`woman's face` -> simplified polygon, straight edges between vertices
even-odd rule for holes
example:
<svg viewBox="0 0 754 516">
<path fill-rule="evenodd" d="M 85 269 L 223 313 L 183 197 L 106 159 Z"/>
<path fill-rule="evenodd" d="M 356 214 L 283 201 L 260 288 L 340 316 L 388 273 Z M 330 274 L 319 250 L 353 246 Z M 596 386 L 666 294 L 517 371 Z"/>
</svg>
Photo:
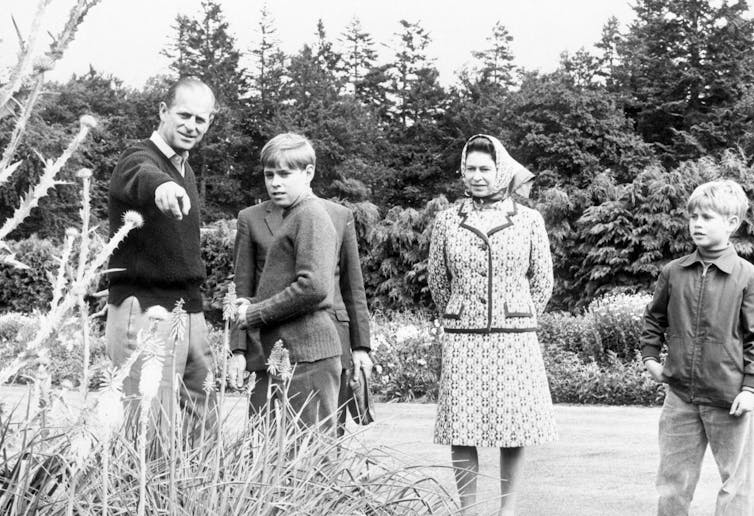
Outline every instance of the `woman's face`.
<svg viewBox="0 0 754 516">
<path fill-rule="evenodd" d="M 463 176 L 464 185 L 470 194 L 475 197 L 486 197 L 495 193 L 496 166 L 492 156 L 484 152 L 477 151 L 473 151 L 467 154 Z"/>
</svg>

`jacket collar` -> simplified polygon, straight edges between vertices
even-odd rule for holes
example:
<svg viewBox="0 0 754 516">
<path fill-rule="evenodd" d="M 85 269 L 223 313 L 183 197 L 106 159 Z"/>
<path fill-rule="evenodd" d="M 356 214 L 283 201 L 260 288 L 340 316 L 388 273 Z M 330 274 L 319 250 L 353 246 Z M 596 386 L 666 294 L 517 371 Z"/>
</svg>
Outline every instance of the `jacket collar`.
<svg viewBox="0 0 754 516">
<path fill-rule="evenodd" d="M 732 272 L 737 260 L 738 256 L 732 243 L 723 253 L 722 255 L 709 263 L 715 265 L 719 270 L 728 274 Z M 689 267 L 697 263 L 704 263 L 702 258 L 697 249 L 694 252 L 680 259 L 679 264 L 683 267 Z"/>
<path fill-rule="evenodd" d="M 460 218 L 460 226 L 469 230 L 484 240 L 491 236 L 495 233 L 512 225 L 513 223 L 512 217 L 518 214 L 516 203 L 512 198 L 509 197 L 501 201 L 496 202 L 493 206 L 486 208 L 501 211 L 505 216 L 506 220 L 502 225 L 492 228 L 485 232 L 480 228 L 476 227 L 473 222 L 466 220 L 475 209 L 473 199 L 464 199 L 459 208 L 458 215 Z"/>
<path fill-rule="evenodd" d="M 274 235 L 282 224 L 283 216 L 283 209 L 270 200 L 266 200 L 265 203 L 265 214 L 264 221 L 270 233 Z"/>
</svg>

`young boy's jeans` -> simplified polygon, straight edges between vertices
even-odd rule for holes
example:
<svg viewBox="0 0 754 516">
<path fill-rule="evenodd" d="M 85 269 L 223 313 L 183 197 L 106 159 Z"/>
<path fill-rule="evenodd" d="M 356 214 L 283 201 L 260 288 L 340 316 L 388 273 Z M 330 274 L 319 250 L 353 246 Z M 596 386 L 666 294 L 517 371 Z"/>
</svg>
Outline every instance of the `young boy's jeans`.
<svg viewBox="0 0 754 516">
<path fill-rule="evenodd" d="M 708 442 L 721 476 L 722 486 L 718 492 L 715 516 L 754 515 L 754 500 L 752 495 L 754 464 L 754 452 L 751 413 L 738 417 L 729 415 L 729 409 L 686 403 L 668 388 L 660 419 L 659 430 L 660 463 L 656 485 L 659 493 L 658 516 L 678 516 L 687 514 L 699 478 L 703 458 Z"/>
</svg>

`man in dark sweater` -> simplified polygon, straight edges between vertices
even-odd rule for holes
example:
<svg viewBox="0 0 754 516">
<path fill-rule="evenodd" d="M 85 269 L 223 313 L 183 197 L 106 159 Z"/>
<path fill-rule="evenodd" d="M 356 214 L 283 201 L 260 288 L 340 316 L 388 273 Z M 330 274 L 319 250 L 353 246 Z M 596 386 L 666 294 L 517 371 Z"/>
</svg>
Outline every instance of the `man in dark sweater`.
<svg viewBox="0 0 754 516">
<path fill-rule="evenodd" d="M 253 297 L 239 299 L 239 327 L 259 328 L 261 344 L 265 359 L 269 359 L 272 347 L 279 339 L 288 350 L 295 369 L 288 388 L 288 400 L 294 409 L 301 414 L 301 423 L 310 426 L 320 424 L 327 432 L 334 427 L 341 371 L 341 347 L 339 335 L 330 312 L 333 304 L 335 270 L 339 248 L 339 241 L 331 219 L 321 200 L 312 193 L 310 186 L 314 173 L 314 152 L 310 143 L 300 135 L 288 133 L 279 135 L 266 144 L 261 153 L 266 187 L 272 202 L 282 209 L 282 222 L 273 235 Z M 236 374 L 246 366 L 243 350 L 233 356 L 231 368 Z M 255 387 L 265 393 L 270 376 L 261 372 L 262 382 Z"/>
<path fill-rule="evenodd" d="M 211 422 L 216 398 L 201 388 L 210 370 L 211 358 L 199 287 L 205 277 L 205 268 L 200 256 L 200 227 L 199 200 L 194 173 L 187 161 L 188 151 L 201 141 L 215 114 L 215 98 L 209 87 L 196 77 L 184 77 L 171 86 L 159 108 L 160 123 L 149 139 L 137 143 L 123 152 L 111 178 L 109 193 L 109 219 L 111 236 L 121 226 L 124 213 L 132 209 L 143 215 L 144 225 L 130 232 L 124 242 L 112 255 L 108 268 L 119 270 L 109 273 L 109 299 L 106 332 L 107 352 L 116 366 L 122 364 L 137 346 L 137 333 L 149 325 L 148 308 L 158 306 L 170 312 L 180 299 L 187 314 L 184 336 L 176 341 L 171 337 L 169 317 L 157 322 L 156 333 L 163 340 L 164 358 L 161 378 L 144 378 L 145 382 L 159 381 L 159 391 L 155 401 L 155 409 L 172 410 L 175 378 L 171 378 L 173 369 L 181 378 L 180 403 L 195 416 L 207 406 Z M 138 396 L 143 363 L 138 360 L 124 383 L 124 393 L 128 396 Z"/>
</svg>

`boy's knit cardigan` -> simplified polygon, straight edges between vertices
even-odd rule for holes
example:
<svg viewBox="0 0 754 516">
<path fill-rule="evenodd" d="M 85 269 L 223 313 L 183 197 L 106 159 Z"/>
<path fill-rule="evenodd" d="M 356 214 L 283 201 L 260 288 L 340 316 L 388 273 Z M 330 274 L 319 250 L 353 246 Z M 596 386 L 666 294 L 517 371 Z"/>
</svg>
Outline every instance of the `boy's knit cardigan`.
<svg viewBox="0 0 754 516">
<path fill-rule="evenodd" d="M 281 340 L 289 351 L 291 362 L 311 362 L 340 355 L 341 349 L 338 333 L 328 310 L 332 306 L 334 273 L 337 261 L 337 239 L 336 232 L 327 211 L 315 195 L 310 194 L 283 212 L 284 220 L 269 249 L 256 294 L 246 312 L 247 325 L 259 328 L 265 357 L 269 357 L 271 349 L 277 340 Z"/>
</svg>

